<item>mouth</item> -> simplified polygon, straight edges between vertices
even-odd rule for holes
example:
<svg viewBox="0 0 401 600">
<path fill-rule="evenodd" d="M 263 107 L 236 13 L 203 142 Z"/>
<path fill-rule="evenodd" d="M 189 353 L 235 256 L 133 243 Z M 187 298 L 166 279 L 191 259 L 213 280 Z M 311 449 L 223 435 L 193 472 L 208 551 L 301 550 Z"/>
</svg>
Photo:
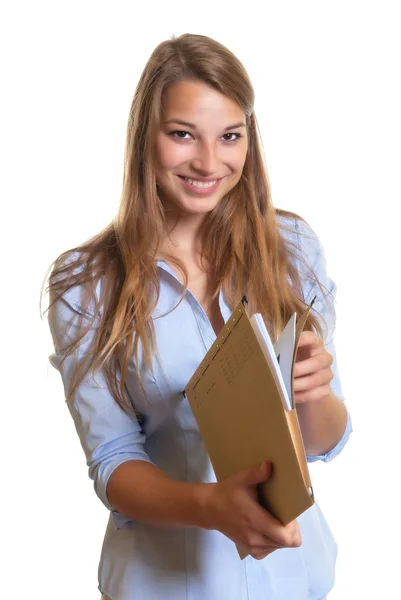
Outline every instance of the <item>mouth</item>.
<svg viewBox="0 0 401 600">
<path fill-rule="evenodd" d="M 201 181 L 193 179 L 178 175 L 177 177 L 181 180 L 185 188 L 189 191 L 198 195 L 202 195 L 209 194 L 215 191 L 218 187 L 222 178 L 209 181 Z"/>
</svg>

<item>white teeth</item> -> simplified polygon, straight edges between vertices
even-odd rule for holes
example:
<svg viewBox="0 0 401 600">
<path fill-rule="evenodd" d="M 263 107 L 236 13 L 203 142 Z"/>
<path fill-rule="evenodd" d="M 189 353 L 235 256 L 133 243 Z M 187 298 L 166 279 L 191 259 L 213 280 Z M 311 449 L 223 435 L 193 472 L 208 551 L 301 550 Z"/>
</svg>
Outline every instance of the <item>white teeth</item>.
<svg viewBox="0 0 401 600">
<path fill-rule="evenodd" d="M 195 180 L 189 179 L 191 178 L 184 177 L 185 180 L 189 183 L 195 187 L 204 188 L 208 188 L 213 186 L 218 181 L 216 180 L 208 182 L 202 182 Z"/>
</svg>

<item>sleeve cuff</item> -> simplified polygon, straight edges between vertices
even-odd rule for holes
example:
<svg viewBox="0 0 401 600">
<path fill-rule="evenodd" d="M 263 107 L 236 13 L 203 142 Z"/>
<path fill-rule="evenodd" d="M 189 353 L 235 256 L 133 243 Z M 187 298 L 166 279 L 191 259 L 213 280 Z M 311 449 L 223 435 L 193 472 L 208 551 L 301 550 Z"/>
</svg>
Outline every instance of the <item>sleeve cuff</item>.
<svg viewBox="0 0 401 600">
<path fill-rule="evenodd" d="M 324 462 L 329 462 L 335 458 L 342 450 L 347 442 L 352 431 L 352 424 L 350 414 L 348 413 L 346 428 L 342 437 L 335 447 L 325 454 L 319 455 L 306 455 L 307 462 L 315 462 L 321 460 Z"/>
<path fill-rule="evenodd" d="M 133 521 L 133 519 L 118 512 L 110 503 L 107 496 L 107 486 L 110 476 L 117 467 L 125 462 L 132 460 L 139 460 L 154 464 L 149 458 L 146 453 L 138 453 L 134 455 L 123 457 L 116 457 L 105 464 L 104 463 L 99 466 L 94 485 L 96 494 L 105 506 L 111 513 L 113 519 L 118 529 L 122 528 L 127 523 Z"/>
</svg>

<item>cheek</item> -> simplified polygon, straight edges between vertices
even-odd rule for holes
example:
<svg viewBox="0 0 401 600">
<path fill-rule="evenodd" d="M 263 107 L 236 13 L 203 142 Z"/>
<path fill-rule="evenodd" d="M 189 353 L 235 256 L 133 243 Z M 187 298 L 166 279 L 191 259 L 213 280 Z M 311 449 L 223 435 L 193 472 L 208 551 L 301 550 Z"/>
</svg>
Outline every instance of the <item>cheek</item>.
<svg viewBox="0 0 401 600">
<path fill-rule="evenodd" d="M 239 149 L 238 147 L 238 150 L 232 158 L 231 164 L 233 169 L 237 172 L 242 172 L 243 169 L 246 161 L 247 153 L 247 146 L 246 146 Z"/>
<path fill-rule="evenodd" d="M 231 163 L 233 171 L 236 173 L 238 179 L 242 174 L 242 172 L 245 164 L 246 156 L 241 155 L 241 156 L 236 157 Z"/>
<path fill-rule="evenodd" d="M 188 150 L 182 146 L 180 146 L 169 140 L 164 139 L 159 141 L 156 145 L 156 158 L 159 168 L 164 169 L 170 169 L 175 167 L 186 160 L 188 156 Z"/>
</svg>

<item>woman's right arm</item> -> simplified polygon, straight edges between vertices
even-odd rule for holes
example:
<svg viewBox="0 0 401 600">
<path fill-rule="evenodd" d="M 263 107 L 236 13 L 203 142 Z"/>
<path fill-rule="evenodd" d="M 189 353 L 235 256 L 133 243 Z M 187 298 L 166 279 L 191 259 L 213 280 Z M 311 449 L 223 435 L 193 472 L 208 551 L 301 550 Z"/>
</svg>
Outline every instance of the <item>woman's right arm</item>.
<svg viewBox="0 0 401 600">
<path fill-rule="evenodd" d="M 90 476 L 94 481 L 95 491 L 106 507 L 111 511 L 118 526 L 131 519 L 157 526 L 191 526 L 218 530 L 235 542 L 244 545 L 252 556 L 261 558 L 278 548 L 299 546 L 301 542 L 298 526 L 295 521 L 285 527 L 260 506 L 257 500 L 257 485 L 269 477 L 269 465 L 254 467 L 218 483 L 187 483 L 174 480 L 153 464 L 144 449 L 145 436 L 135 416 L 126 414 L 115 401 L 108 388 L 104 375 L 101 370 L 95 377 L 88 373 L 68 403 L 87 461 Z M 61 364 L 66 349 L 76 334 L 76 317 L 80 316 L 79 289 L 68 291 L 65 297 L 54 304 L 49 311 L 49 323 L 56 351 L 50 356 L 50 363 L 60 371 L 66 394 L 69 389 L 77 358 L 82 358 L 90 345 L 96 326 L 91 329 L 74 352 Z"/>
<path fill-rule="evenodd" d="M 256 558 L 262 558 L 279 548 L 301 546 L 301 539 L 297 522 L 294 521 L 285 527 L 257 502 L 257 485 L 267 480 L 270 474 L 270 467 L 267 462 L 245 470 L 219 483 L 203 483 L 197 484 L 181 482 L 172 479 L 154 465 L 139 461 L 130 461 L 124 463 L 114 471 L 109 480 L 107 492 L 110 503 L 120 512 L 138 521 L 158 526 L 191 526 L 218 530 L 233 541 L 246 547 L 247 551 Z"/>
</svg>

